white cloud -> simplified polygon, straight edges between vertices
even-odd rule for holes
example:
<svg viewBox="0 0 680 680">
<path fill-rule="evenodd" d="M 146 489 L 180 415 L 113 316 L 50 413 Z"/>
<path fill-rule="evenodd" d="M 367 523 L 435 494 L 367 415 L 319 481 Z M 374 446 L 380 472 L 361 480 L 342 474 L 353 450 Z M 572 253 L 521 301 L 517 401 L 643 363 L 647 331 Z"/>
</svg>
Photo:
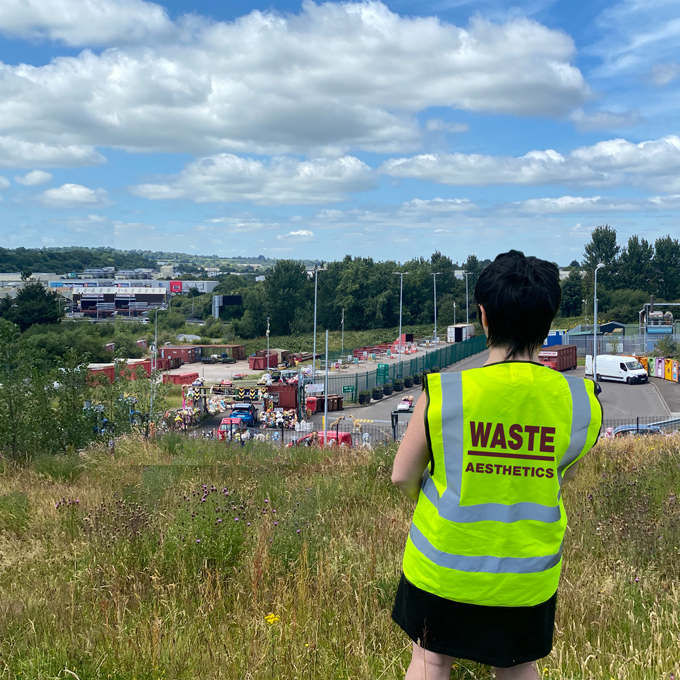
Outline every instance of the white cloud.
<svg viewBox="0 0 680 680">
<path fill-rule="evenodd" d="M 217 154 L 190 163 L 179 175 L 172 178 L 166 183 L 143 184 L 130 188 L 134 194 L 153 200 L 185 198 L 199 203 L 210 202 L 253 202 L 259 204 L 310 204 L 342 201 L 350 193 L 368 190 L 375 185 L 375 173 L 364 163 L 356 158 L 349 156 L 333 159 L 323 159 L 300 161 L 286 157 L 277 157 L 266 163 L 250 158 L 244 158 L 230 154 Z"/>
<path fill-rule="evenodd" d="M 395 177 L 413 178 L 457 186 L 482 186 L 498 184 L 533 185 L 560 184 L 572 185 L 613 186 L 627 184 L 648 185 L 667 191 L 680 190 L 680 136 L 669 135 L 658 140 L 645 141 L 637 144 L 621 139 L 603 141 L 591 146 L 578 148 L 565 156 L 553 150 L 532 151 L 520 157 L 510 157 L 455 153 L 423 154 L 408 158 L 391 159 L 382 165 L 382 172 Z"/>
<path fill-rule="evenodd" d="M 6 177 L 2 176 L 0 176 L 0 190 L 8 189 L 10 186 L 10 182 Z"/>
<path fill-rule="evenodd" d="M 650 72 L 650 80 L 657 86 L 662 87 L 679 78 L 680 78 L 680 64 L 673 62 L 667 63 L 657 63 L 652 65 Z"/>
<path fill-rule="evenodd" d="M 677 58 L 677 47 L 680 36 L 680 7 L 677 0 L 619 0 L 619 2 L 607 4 L 605 10 L 601 13 L 596 22 L 601 31 L 602 37 L 600 41 L 587 51 L 602 59 L 602 64 L 593 71 L 596 76 L 611 77 L 626 73 L 643 75 L 649 72 L 652 64 L 659 62 Z"/>
<path fill-rule="evenodd" d="M 102 189 L 93 190 L 82 185 L 77 184 L 67 183 L 60 187 L 47 190 L 40 197 L 41 202 L 52 207 L 63 208 L 86 207 L 102 207 L 111 203 L 108 201 L 106 191 Z"/>
<path fill-rule="evenodd" d="M 22 176 L 15 176 L 15 181 L 20 184 L 26 186 L 36 186 L 50 181 L 54 177 L 50 173 L 40 170 L 33 170 Z"/>
<path fill-rule="evenodd" d="M 459 212 L 473 210 L 477 208 L 476 204 L 472 203 L 469 199 L 451 199 L 435 198 L 428 200 L 416 199 L 403 203 L 400 210 L 403 213 L 442 213 Z"/>
<path fill-rule="evenodd" d="M 618 113 L 607 111 L 596 111 L 590 114 L 585 113 L 582 109 L 578 109 L 571 114 L 570 118 L 574 123 L 577 129 L 584 132 L 600 130 L 606 130 L 632 127 L 638 125 L 644 121 L 637 110 L 632 110 Z"/>
<path fill-rule="evenodd" d="M 571 196 L 564 196 L 556 198 L 545 198 L 531 199 L 513 203 L 512 207 L 522 213 L 541 214 L 561 214 L 572 213 L 609 212 L 616 211 L 623 212 L 638 211 L 644 207 L 643 202 L 612 198 L 604 198 L 600 196 L 589 197 Z"/>
<path fill-rule="evenodd" d="M 174 28 L 162 6 L 140 0 L 3 0 L 0 4 L 0 34 L 27 39 L 46 39 L 60 41 L 68 45 L 77 46 L 110 44 L 114 42 L 134 42 L 147 39 L 151 36 L 173 33 Z"/>
<path fill-rule="evenodd" d="M 434 119 L 429 119 L 426 123 L 425 129 L 429 132 L 437 132 L 442 131 L 450 133 L 459 133 L 469 131 L 469 125 L 464 123 L 454 122 L 447 122 L 436 118 Z"/>
<path fill-rule="evenodd" d="M 21 168 L 33 167 L 39 165 L 51 167 L 56 166 L 69 167 L 102 164 L 107 160 L 91 146 L 78 144 L 63 144 L 51 142 L 33 141 L 28 141 L 7 136 L 0 136 L 0 167 Z M 0 101 L 0 131 L 5 122 L 1 117 L 4 104 Z M 44 129 L 49 129 L 50 123 L 48 117 L 43 120 Z M 0 92 L 2 92 L 2 75 L 3 67 L 0 62 Z"/>
<path fill-rule="evenodd" d="M 576 49 L 570 36 L 521 17 L 500 25 L 476 18 L 464 29 L 432 17 L 402 17 L 378 2 L 305 4 L 299 14 L 284 15 L 255 11 L 232 22 L 185 21 L 181 38 L 108 49 L 98 55 L 86 49 L 76 57 L 61 57 L 44 66 L 0 64 L 0 134 L 10 135 L 13 142 L 36 145 L 13 153 L 22 166 L 74 165 L 76 149 L 82 165 L 102 160 L 93 147 L 108 146 L 134 151 L 184 152 L 204 154 L 219 152 L 280 154 L 341 155 L 353 148 L 392 153 L 412 151 L 420 147 L 422 131 L 414 114 L 433 106 L 499 114 L 563 116 L 589 99 L 590 93 L 579 69 L 571 64 Z M 110 18 L 112 34 L 127 33 L 130 22 L 146 30 L 145 18 L 163 10 L 147 3 L 120 0 Z M 98 23 L 86 13 L 76 21 L 81 31 L 96 34 Z M 90 9 L 105 16 L 113 0 L 92 1 Z M 51 14 L 54 2 L 31 0 L 29 7 Z M 70 13 L 71 0 L 57 0 L 56 18 Z M 0 141 L 0 165 L 4 158 Z M 21 26 L 35 25 L 26 19 Z"/>
<path fill-rule="evenodd" d="M 291 231 L 284 235 L 277 235 L 277 239 L 281 240 L 290 239 L 305 240 L 309 240 L 314 237 L 314 233 L 312 231 L 305 229 L 300 230 Z"/>
</svg>

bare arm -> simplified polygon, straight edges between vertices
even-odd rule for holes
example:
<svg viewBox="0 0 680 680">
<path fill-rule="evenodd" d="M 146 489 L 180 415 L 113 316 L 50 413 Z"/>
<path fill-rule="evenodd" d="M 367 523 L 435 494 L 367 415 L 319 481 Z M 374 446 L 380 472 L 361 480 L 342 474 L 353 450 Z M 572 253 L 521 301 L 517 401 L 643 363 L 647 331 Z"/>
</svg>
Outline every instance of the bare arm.
<svg viewBox="0 0 680 680">
<path fill-rule="evenodd" d="M 575 478 L 578 468 L 580 460 L 576 462 L 568 468 L 563 476 L 563 482 L 571 481 Z"/>
<path fill-rule="evenodd" d="M 416 404 L 406 432 L 395 457 L 391 480 L 408 498 L 417 501 L 421 484 L 422 476 L 429 462 L 430 458 L 425 429 L 424 416 L 427 403 L 427 396 L 424 391 Z"/>
</svg>

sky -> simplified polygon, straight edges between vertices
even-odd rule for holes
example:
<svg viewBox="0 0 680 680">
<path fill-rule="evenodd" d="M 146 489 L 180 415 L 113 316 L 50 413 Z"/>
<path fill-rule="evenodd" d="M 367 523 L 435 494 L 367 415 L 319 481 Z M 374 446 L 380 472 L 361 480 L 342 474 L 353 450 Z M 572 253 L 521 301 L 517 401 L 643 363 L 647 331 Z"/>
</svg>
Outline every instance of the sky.
<svg viewBox="0 0 680 680">
<path fill-rule="evenodd" d="M 212 255 L 334 260 L 347 254 L 402 261 L 440 251 L 460 262 L 473 252 L 481 260 L 513 248 L 566 265 L 580 258 L 595 226 L 611 224 L 623 244 L 633 233 L 652 241 L 667 234 L 680 237 L 680 3 L 675 0 L 519 0 L 441 0 L 338 2 L 231 0 L 2 0 L 0 7 L 0 245 L 4 247 L 107 246 Z"/>
</svg>

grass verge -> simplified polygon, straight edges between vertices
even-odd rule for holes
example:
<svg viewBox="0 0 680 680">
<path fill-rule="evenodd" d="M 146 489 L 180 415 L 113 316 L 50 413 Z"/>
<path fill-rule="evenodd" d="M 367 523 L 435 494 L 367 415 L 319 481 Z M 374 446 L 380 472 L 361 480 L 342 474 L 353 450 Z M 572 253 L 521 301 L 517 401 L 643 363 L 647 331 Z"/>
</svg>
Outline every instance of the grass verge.
<svg viewBox="0 0 680 680">
<path fill-rule="evenodd" d="M 322 451 L 310 449 L 273 449 L 260 445 L 230 449 L 221 442 L 204 442 L 171 435 L 155 443 L 133 438 L 120 440 L 114 457 L 92 447 L 73 460 L 39 463 L 27 468 L 5 467 L 0 478 L 0 677 L 45 680 L 60 678 L 139 680 L 218 678 L 402 679 L 410 657 L 407 638 L 389 619 L 413 504 L 401 497 L 388 480 L 395 447 L 366 451 Z M 576 481 L 565 488 L 565 502 L 570 514 L 553 653 L 539 665 L 542 678 L 642 680 L 680 676 L 680 502 L 680 437 L 603 442 L 584 460 Z M 452 678 L 490 678 L 489 669 L 464 661 L 452 671 Z"/>
</svg>

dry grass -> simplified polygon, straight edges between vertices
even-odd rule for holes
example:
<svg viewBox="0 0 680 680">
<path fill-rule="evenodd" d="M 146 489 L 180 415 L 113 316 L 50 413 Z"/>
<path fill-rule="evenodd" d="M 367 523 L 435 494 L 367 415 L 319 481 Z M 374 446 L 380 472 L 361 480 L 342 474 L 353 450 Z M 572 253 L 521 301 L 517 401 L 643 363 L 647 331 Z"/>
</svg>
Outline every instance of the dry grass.
<svg viewBox="0 0 680 680">
<path fill-rule="evenodd" d="M 6 468 L 0 476 L 0 678 L 48 680 L 54 678 L 137 680 L 178 679 L 402 679 L 410 656 L 406 637 L 389 619 L 412 507 L 389 483 L 393 447 L 372 452 L 324 452 L 307 449 L 227 448 L 223 444 L 168 437 L 158 444 L 128 438 L 117 445 L 115 457 L 94 448 L 68 459 L 37 459 L 29 469 Z M 680 438 L 602 442 L 583 464 L 577 480 L 564 491 L 570 516 L 553 654 L 540 664 L 543 677 L 631 680 L 680 676 L 679 560 L 680 532 Z M 453 670 L 453 678 L 490 678 L 489 669 L 467 662 Z"/>
</svg>

